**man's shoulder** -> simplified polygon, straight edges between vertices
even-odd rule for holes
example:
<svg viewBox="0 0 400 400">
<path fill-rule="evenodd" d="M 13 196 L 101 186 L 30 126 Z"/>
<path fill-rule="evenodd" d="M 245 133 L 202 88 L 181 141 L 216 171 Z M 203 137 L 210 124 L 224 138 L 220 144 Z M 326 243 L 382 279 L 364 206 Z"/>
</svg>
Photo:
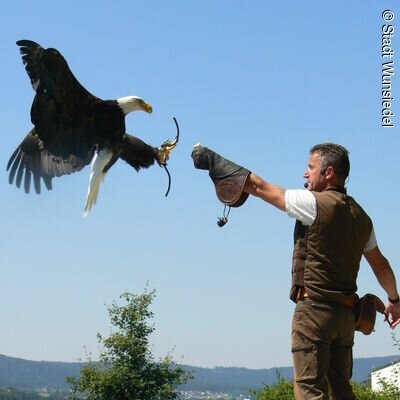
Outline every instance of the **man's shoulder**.
<svg viewBox="0 0 400 400">
<path fill-rule="evenodd" d="M 360 215 L 364 215 L 367 219 L 371 220 L 368 214 L 364 209 L 352 196 L 347 193 L 343 193 L 338 191 L 332 190 L 326 190 L 321 192 L 313 192 L 315 197 L 317 201 L 317 208 L 319 209 L 325 205 L 328 208 L 332 206 L 342 208 L 357 210 L 356 213 Z"/>
</svg>

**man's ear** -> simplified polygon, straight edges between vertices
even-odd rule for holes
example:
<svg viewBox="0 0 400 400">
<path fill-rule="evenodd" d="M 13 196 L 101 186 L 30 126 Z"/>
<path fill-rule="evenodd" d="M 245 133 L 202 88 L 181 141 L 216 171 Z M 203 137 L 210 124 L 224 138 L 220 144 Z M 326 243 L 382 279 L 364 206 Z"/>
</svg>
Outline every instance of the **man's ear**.
<svg viewBox="0 0 400 400">
<path fill-rule="evenodd" d="M 333 177 L 335 172 L 333 167 L 332 166 L 328 166 L 325 170 L 324 177 L 325 175 L 325 178 L 329 179 Z"/>
</svg>

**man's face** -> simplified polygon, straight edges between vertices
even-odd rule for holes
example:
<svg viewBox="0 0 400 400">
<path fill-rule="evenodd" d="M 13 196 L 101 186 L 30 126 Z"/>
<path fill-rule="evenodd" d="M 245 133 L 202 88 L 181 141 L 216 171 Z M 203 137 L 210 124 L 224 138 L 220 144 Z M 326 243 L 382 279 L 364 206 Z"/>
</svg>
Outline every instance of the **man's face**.
<svg viewBox="0 0 400 400">
<path fill-rule="evenodd" d="M 304 177 L 307 181 L 307 189 L 314 191 L 319 192 L 323 190 L 327 187 L 327 181 L 325 175 L 321 174 L 320 157 L 318 153 L 312 153 L 309 158 L 307 170 L 304 173 Z"/>
</svg>

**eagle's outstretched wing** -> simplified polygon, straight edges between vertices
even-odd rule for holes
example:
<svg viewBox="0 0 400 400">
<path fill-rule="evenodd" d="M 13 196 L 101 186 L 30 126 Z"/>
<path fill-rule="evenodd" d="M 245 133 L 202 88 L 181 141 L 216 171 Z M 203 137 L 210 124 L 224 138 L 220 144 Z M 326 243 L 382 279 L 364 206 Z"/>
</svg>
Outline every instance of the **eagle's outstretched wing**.
<svg viewBox="0 0 400 400">
<path fill-rule="evenodd" d="M 97 104 L 101 103 L 100 99 L 94 96 L 81 85 L 72 73 L 64 57 L 55 49 L 51 48 L 45 49 L 35 42 L 27 40 L 21 40 L 17 42 L 20 47 L 22 59 L 36 94 L 31 109 L 31 119 L 35 127 L 35 131 L 42 142 L 43 148 L 49 151 L 54 156 L 66 158 L 72 155 L 85 159 L 96 143 L 96 135 L 94 131 L 96 110 Z"/>
<path fill-rule="evenodd" d="M 42 178 L 47 188 L 51 190 L 51 178 L 81 170 L 85 166 L 89 164 L 93 156 L 96 144 L 95 123 L 97 105 L 102 104 L 101 100 L 91 94 L 79 83 L 70 70 L 63 56 L 55 49 L 51 48 L 45 49 L 35 42 L 28 40 L 21 40 L 16 43 L 20 47 L 23 63 L 36 93 L 31 109 L 31 120 L 35 126 L 14 152 L 7 165 L 7 170 L 10 170 L 9 179 L 10 184 L 15 180 L 19 188 L 23 179 L 25 191 L 29 192 L 32 176 L 36 192 L 40 194 L 40 179 Z"/>
<path fill-rule="evenodd" d="M 43 141 L 38 137 L 34 127 L 14 152 L 11 157 L 7 165 L 7 170 L 9 170 L 9 183 L 11 184 L 15 181 L 18 188 L 21 186 L 21 182 L 24 181 L 24 188 L 26 193 L 29 193 L 32 179 L 36 193 L 40 194 L 41 190 L 41 178 L 42 178 L 48 191 L 52 189 L 52 178 L 57 177 L 79 171 L 89 164 L 94 154 L 94 148 L 87 155 L 85 160 L 74 155 L 64 158 L 52 154 L 43 147 Z"/>
</svg>

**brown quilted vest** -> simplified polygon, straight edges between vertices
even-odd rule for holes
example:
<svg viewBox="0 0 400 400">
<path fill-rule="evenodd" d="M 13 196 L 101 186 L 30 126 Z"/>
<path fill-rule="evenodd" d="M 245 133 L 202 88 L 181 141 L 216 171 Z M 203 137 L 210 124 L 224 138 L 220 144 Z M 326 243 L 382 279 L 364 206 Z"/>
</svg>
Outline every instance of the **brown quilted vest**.
<svg viewBox="0 0 400 400">
<path fill-rule="evenodd" d="M 372 223 L 369 217 L 353 198 L 347 195 L 343 188 L 331 187 L 321 192 L 313 192 L 317 205 L 317 215 L 313 224 L 308 227 L 303 225 L 300 221 L 296 222 L 294 234 L 294 246 L 292 272 L 292 285 L 290 297 L 295 303 L 298 289 L 303 287 L 310 298 L 317 301 L 334 302 L 342 302 L 347 299 L 356 298 L 357 287 L 356 282 L 360 262 L 364 249 L 372 230 Z"/>
</svg>

